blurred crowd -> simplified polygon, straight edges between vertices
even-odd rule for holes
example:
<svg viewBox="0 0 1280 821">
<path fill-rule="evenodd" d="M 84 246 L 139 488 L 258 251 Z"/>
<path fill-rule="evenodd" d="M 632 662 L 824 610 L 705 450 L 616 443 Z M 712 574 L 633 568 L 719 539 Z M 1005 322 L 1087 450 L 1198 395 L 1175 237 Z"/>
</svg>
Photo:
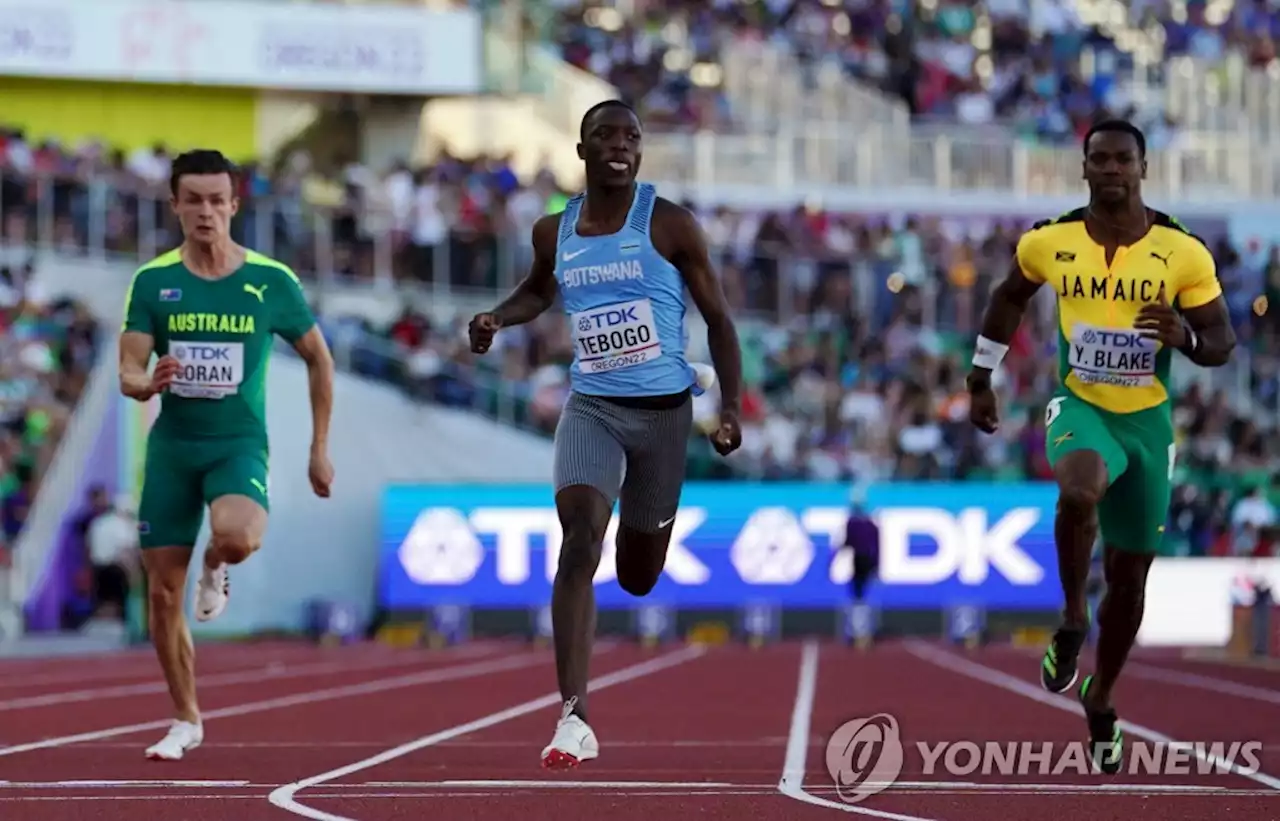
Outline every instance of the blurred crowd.
<svg viewBox="0 0 1280 821">
<path fill-rule="evenodd" d="M 0 569 L 10 566 L 13 548 L 26 523 L 42 481 L 94 363 L 99 341 L 97 323 L 87 309 L 71 300 L 48 300 L 31 282 L 34 264 L 5 252 L 0 255 L 0 529 Z"/>
<path fill-rule="evenodd" d="M 557 13 L 540 31 L 559 46 L 565 60 L 614 84 L 654 122 L 689 127 L 722 127 L 733 122 L 734 113 L 723 91 L 720 55 L 730 42 L 765 42 L 782 46 L 809 65 L 834 64 L 861 81 L 905 101 L 915 117 L 984 125 L 1000 123 L 1036 139 L 1058 141 L 1079 137 L 1099 115 L 1129 116 L 1147 127 L 1151 144 L 1158 148 L 1176 138 L 1176 125 L 1158 110 L 1137 110 L 1130 81 L 1136 68 L 1151 81 L 1149 65 L 1179 54 L 1214 60 L 1233 52 L 1245 55 L 1252 66 L 1264 67 L 1277 57 L 1274 38 L 1280 35 L 1280 5 L 1273 0 L 1241 0 L 1219 4 L 1202 0 L 1139 0 L 1085 4 L 1074 0 L 849 0 L 783 0 L 767 3 L 691 3 L 686 0 L 651 0 L 626 4 L 633 12 L 627 16 L 612 2 L 556 2 Z M 1144 65 L 1136 66 L 1134 53 L 1145 55 Z"/>
</svg>

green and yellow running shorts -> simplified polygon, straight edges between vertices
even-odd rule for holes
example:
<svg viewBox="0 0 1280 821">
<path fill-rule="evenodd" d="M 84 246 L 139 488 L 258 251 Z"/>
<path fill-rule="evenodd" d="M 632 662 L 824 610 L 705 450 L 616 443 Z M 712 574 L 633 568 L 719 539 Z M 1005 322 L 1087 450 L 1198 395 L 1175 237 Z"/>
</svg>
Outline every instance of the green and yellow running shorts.
<svg viewBox="0 0 1280 821">
<path fill-rule="evenodd" d="M 1054 464 L 1068 453 L 1083 450 L 1095 451 L 1102 457 L 1108 473 L 1108 488 L 1099 507 L 1099 523 L 1104 544 L 1121 550 L 1158 555 L 1164 553 L 1164 531 L 1171 499 L 1173 471 L 1176 458 L 1172 417 L 1167 403 L 1137 412 L 1121 414 L 1105 410 L 1062 388 L 1048 404 L 1046 412 L 1046 448 L 1049 461 Z"/>
<path fill-rule="evenodd" d="M 144 472 L 144 480 L 138 514 L 140 547 L 195 546 L 203 520 L 205 506 L 222 496 L 235 494 L 246 496 L 268 510 L 268 449 L 260 438 L 202 439 L 183 439 L 153 433 L 148 440 Z"/>
</svg>

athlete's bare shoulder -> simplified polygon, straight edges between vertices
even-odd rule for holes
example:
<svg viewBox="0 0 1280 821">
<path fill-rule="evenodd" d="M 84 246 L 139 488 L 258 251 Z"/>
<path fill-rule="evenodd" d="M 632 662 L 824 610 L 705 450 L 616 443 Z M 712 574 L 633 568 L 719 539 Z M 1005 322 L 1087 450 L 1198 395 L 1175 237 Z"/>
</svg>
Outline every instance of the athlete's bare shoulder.
<svg viewBox="0 0 1280 821">
<path fill-rule="evenodd" d="M 706 240 L 699 220 L 689 209 L 670 200 L 660 197 L 655 197 L 651 227 L 651 235 L 654 246 L 665 258 L 676 264 L 679 258 L 695 257 L 706 254 Z"/>
<path fill-rule="evenodd" d="M 531 233 L 531 240 L 536 257 L 554 260 L 556 250 L 561 219 L 564 212 L 560 211 L 539 217 L 534 224 Z"/>
<path fill-rule="evenodd" d="M 699 224 L 695 215 L 687 208 L 671 200 L 657 195 L 654 200 L 653 217 L 655 225 L 661 224 L 664 229 L 673 228 L 677 229 L 700 228 Z"/>
</svg>

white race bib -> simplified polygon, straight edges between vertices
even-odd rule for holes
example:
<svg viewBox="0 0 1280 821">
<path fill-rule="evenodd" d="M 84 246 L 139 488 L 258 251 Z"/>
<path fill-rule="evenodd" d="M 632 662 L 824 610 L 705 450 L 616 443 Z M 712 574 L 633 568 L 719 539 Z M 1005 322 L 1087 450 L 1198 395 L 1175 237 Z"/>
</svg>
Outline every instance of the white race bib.
<svg viewBox="0 0 1280 821">
<path fill-rule="evenodd" d="M 171 343 L 169 352 L 179 361 L 180 369 L 169 389 L 172 394 L 186 398 L 220 399 L 237 393 L 244 376 L 244 344 L 237 342 L 194 342 L 184 341 Z"/>
<path fill-rule="evenodd" d="M 1139 387 L 1153 385 L 1155 380 L 1157 341 L 1140 336 L 1138 331 L 1131 329 L 1104 328 L 1083 324 L 1075 324 L 1069 344 L 1068 362 L 1080 383 Z"/>
<path fill-rule="evenodd" d="M 571 314 L 577 368 L 583 373 L 600 373 L 629 368 L 658 358 L 662 353 L 651 304 L 647 298 L 633 301 L 607 305 Z"/>
</svg>

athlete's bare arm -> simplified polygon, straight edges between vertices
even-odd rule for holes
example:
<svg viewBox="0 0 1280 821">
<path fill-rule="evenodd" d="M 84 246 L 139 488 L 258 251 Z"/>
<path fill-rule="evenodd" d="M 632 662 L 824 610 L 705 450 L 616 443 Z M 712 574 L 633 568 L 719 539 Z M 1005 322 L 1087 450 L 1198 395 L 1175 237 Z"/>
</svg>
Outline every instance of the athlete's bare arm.
<svg viewBox="0 0 1280 821">
<path fill-rule="evenodd" d="M 1026 277 L 1016 257 L 1007 275 L 994 289 L 982 321 L 976 356 L 991 355 L 991 351 L 983 350 L 992 347 L 984 339 L 1006 347 L 1015 334 L 1030 301 L 1041 285 Z M 999 410 L 991 379 L 992 369 L 974 363 L 966 379 L 966 385 L 970 395 L 970 421 L 984 433 L 994 433 L 999 427 Z"/>
<path fill-rule="evenodd" d="M 1226 364 L 1237 343 L 1236 335 L 1231 324 L 1227 305 L 1223 295 L 1206 304 L 1183 311 L 1183 315 L 1196 336 L 1196 347 L 1192 350 L 1184 350 L 1189 359 L 1196 364 L 1205 367 L 1218 367 Z"/>
<path fill-rule="evenodd" d="M 294 343 L 294 348 L 307 366 L 310 401 L 313 419 L 312 453 L 324 452 L 327 447 L 333 403 L 334 373 L 334 363 L 326 341 L 318 325 L 315 325 Z"/>
<path fill-rule="evenodd" d="M 994 288 L 982 321 L 980 335 L 995 342 L 1007 345 L 1017 331 L 1028 305 L 1042 285 L 1027 278 L 1016 258 L 1006 277 Z M 969 375 L 969 383 L 990 381 L 991 369 L 974 366 Z"/>
<path fill-rule="evenodd" d="M 559 229 L 560 214 L 542 216 L 535 224 L 532 231 L 532 242 L 534 258 L 530 271 L 509 296 L 491 312 L 503 327 L 527 323 L 541 315 L 554 303 L 557 291 L 555 276 L 557 237 Z"/>
<path fill-rule="evenodd" d="M 712 266 L 705 236 L 695 217 L 686 209 L 665 199 L 657 198 L 653 216 L 655 229 L 651 232 L 656 244 L 670 246 L 657 248 L 680 272 L 696 306 L 707 324 L 707 342 L 720 387 L 722 412 L 727 410 L 736 413 L 740 412 L 742 372 L 740 344 L 723 290 Z"/>
<path fill-rule="evenodd" d="M 126 331 L 121 334 L 119 342 L 119 376 L 121 393 L 138 401 L 145 402 L 165 388 L 177 372 L 177 361 L 167 357 L 158 363 L 154 375 L 147 371 L 154 348 L 154 338 L 149 334 L 133 331 Z"/>
<path fill-rule="evenodd" d="M 1205 367 L 1217 367 L 1227 363 L 1236 344 L 1236 337 L 1230 319 L 1228 307 L 1217 277 L 1215 260 L 1202 244 L 1192 246 L 1191 259 L 1180 272 L 1181 287 L 1175 301 L 1199 303 L 1191 307 L 1174 308 L 1165 286 L 1161 286 L 1157 300 L 1142 307 L 1133 325 L 1143 336 L 1158 340 L 1164 345 L 1179 350 L 1195 364 Z M 1211 293 L 1214 297 L 1206 300 Z"/>
<path fill-rule="evenodd" d="M 532 229 L 532 244 L 534 256 L 530 271 L 507 298 L 490 312 L 478 314 L 469 323 L 469 338 L 472 353 L 485 354 L 491 346 L 496 332 L 503 327 L 527 323 L 541 315 L 554 303 L 557 292 L 555 276 L 557 242 L 561 213 L 540 217 Z"/>
</svg>

